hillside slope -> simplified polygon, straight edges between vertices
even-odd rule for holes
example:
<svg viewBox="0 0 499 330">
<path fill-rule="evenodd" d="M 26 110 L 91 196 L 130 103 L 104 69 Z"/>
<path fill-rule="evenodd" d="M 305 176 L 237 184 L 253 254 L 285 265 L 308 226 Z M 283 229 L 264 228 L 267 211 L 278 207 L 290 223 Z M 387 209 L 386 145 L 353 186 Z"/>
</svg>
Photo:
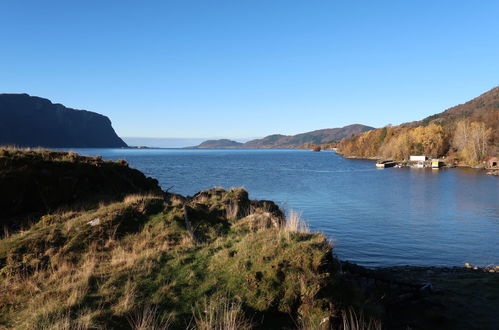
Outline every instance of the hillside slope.
<svg viewBox="0 0 499 330">
<path fill-rule="evenodd" d="M 465 103 L 450 108 L 440 113 L 430 116 L 419 121 L 403 124 L 400 126 L 408 126 L 413 127 L 435 123 L 443 124 L 464 119 L 469 119 L 487 122 L 491 124 L 497 125 L 499 121 L 497 114 L 499 109 L 499 86 L 498 86 Z"/>
<path fill-rule="evenodd" d="M 88 157 L 80 156 L 74 153 L 58 152 L 46 150 L 21 150 L 10 148 L 0 148 L 0 227 L 18 228 L 41 215 L 58 210 L 62 207 L 77 209 L 92 207 L 102 202 L 121 200 L 125 195 L 137 193 L 147 194 L 151 192 L 158 194 L 161 190 L 156 180 L 145 176 L 142 172 L 129 168 L 127 163 L 123 161 L 114 162 L 104 161 L 98 157 Z"/>
<path fill-rule="evenodd" d="M 382 128 L 359 134 L 350 138 L 343 139 L 338 146 L 338 152 L 347 157 L 378 158 L 389 158 L 397 160 L 407 160 L 411 154 L 423 154 L 429 157 L 441 157 L 446 156 L 450 161 L 465 165 L 479 165 L 487 157 L 497 155 L 499 151 L 499 87 L 496 87 L 472 100 L 421 120 L 404 124 Z"/>
<path fill-rule="evenodd" d="M 46 99 L 25 94 L 0 94 L 0 145 L 12 145 L 24 147 L 127 147 L 126 143 L 117 136 L 108 117 L 89 111 L 67 108 L 60 104 L 54 104 Z"/>
<path fill-rule="evenodd" d="M 298 146 L 306 144 L 324 144 L 334 142 L 353 135 L 373 129 L 372 127 L 358 124 L 354 124 L 339 128 L 322 129 L 290 136 L 282 135 L 272 135 L 259 139 L 249 141 L 244 144 L 245 147 L 266 147 L 271 146 L 275 147 L 290 146 Z"/>
<path fill-rule="evenodd" d="M 210 140 L 205 142 L 194 148 L 293 148 L 305 145 L 315 145 L 331 143 L 356 134 L 374 129 L 375 128 L 359 124 L 354 124 L 343 127 L 324 129 L 293 135 L 287 135 L 275 134 L 264 137 L 265 138 L 251 140 L 245 143 L 241 143 L 234 141 L 224 139 L 220 140 Z"/>
</svg>

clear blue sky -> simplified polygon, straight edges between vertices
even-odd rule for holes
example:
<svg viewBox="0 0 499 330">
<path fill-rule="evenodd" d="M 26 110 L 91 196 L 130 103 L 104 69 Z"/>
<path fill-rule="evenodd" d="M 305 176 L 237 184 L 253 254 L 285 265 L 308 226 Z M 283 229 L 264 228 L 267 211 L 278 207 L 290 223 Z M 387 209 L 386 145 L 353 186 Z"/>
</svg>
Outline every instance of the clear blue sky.
<svg viewBox="0 0 499 330">
<path fill-rule="evenodd" d="M 292 134 L 320 128 L 343 126 L 352 123 L 380 126 L 419 119 L 474 97 L 499 84 L 499 1 L 331 1 L 274 1 L 270 0 L 190 1 L 104 1 L 0 0 L 0 92 L 23 92 L 47 98 L 70 107 L 92 110 L 109 116 L 119 136 L 166 137 L 253 137 L 276 133 Z"/>
</svg>

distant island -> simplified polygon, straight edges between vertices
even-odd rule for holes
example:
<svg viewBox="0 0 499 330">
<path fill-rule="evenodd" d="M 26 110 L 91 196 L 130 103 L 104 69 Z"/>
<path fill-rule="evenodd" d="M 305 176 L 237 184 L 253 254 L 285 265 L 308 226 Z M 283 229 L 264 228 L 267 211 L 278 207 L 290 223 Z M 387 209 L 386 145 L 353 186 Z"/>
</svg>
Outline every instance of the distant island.
<svg viewBox="0 0 499 330">
<path fill-rule="evenodd" d="M 22 147 L 50 147 L 54 148 L 69 147 L 91 147 L 114 148 L 127 147 L 127 145 L 115 132 L 108 117 L 91 111 L 71 109 L 59 104 L 54 104 L 50 100 L 25 94 L 0 94 L 0 145 L 10 145 Z"/>
<path fill-rule="evenodd" d="M 306 146 L 322 145 L 337 142 L 341 140 L 363 132 L 372 130 L 375 128 L 369 126 L 358 124 L 353 124 L 339 128 L 334 128 L 322 129 L 295 135 L 289 135 L 273 134 L 260 139 L 256 139 L 243 143 L 227 139 L 211 140 L 206 141 L 197 146 L 191 147 L 190 148 L 202 149 L 205 148 L 296 148 Z"/>
<path fill-rule="evenodd" d="M 243 143 L 227 139 L 219 139 L 217 140 L 208 140 L 203 142 L 194 148 L 233 148 L 240 147 L 244 145 Z"/>
</svg>

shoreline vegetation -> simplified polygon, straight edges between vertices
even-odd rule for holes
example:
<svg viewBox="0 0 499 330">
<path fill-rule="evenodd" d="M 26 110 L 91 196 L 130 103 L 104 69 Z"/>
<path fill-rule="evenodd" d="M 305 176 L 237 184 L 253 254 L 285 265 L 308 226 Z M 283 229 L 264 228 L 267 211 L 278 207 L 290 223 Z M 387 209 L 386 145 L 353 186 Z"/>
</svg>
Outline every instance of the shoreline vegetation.
<svg viewBox="0 0 499 330">
<path fill-rule="evenodd" d="M 0 235 L 0 327 L 44 329 L 310 329 L 491 329 L 498 323 L 496 307 L 499 299 L 499 267 L 397 267 L 369 269 L 340 260 L 334 256 L 334 247 L 323 234 L 311 232 L 298 213 L 291 211 L 286 214 L 272 201 L 251 200 L 245 190 L 214 188 L 187 197 L 162 190 L 156 181 L 131 168 L 123 161 L 104 161 L 99 157 L 84 157 L 74 153 L 8 148 L 0 148 L 0 184 L 1 208 L 0 219 L 3 231 Z"/>
<path fill-rule="evenodd" d="M 381 160 L 391 160 L 397 162 L 408 162 L 411 155 L 423 155 L 429 158 L 443 160 L 447 166 L 476 167 L 487 168 L 486 159 L 497 158 L 499 151 L 499 86 L 466 103 L 448 109 L 441 113 L 430 116 L 422 120 L 394 126 L 388 125 L 384 127 L 374 129 L 363 125 L 362 132 L 350 134 L 343 138 L 318 141 L 310 139 L 296 143 L 279 143 L 281 135 L 272 135 L 262 139 L 267 142 L 256 144 L 251 141 L 244 144 L 229 140 L 208 140 L 193 149 L 210 148 L 273 148 L 310 149 L 334 150 L 345 158 L 356 159 Z M 496 164 L 488 174 L 497 175 L 499 171 Z M 306 136 L 314 131 L 299 136 Z M 286 137 L 288 142 L 290 137 Z"/>
<path fill-rule="evenodd" d="M 396 161 L 407 161 L 411 155 L 423 155 L 429 158 L 442 159 L 448 165 L 455 166 L 486 167 L 484 160 L 499 155 L 499 87 L 497 87 L 464 104 L 456 106 L 438 114 L 430 116 L 420 121 L 403 124 L 396 126 L 388 126 L 363 133 L 341 140 L 337 146 L 337 153 L 349 158 L 389 159 Z"/>
</svg>

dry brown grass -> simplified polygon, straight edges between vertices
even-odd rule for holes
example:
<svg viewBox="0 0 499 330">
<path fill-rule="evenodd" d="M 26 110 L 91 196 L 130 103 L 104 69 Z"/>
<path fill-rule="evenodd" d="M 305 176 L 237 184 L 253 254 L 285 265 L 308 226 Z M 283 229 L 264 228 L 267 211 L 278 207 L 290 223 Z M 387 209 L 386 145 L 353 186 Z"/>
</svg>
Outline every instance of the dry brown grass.
<svg viewBox="0 0 499 330">
<path fill-rule="evenodd" d="M 283 230 L 289 232 L 308 233 L 310 232 L 309 228 L 306 222 L 302 219 L 301 214 L 300 212 L 297 212 L 293 210 L 290 210 L 289 214 L 287 215 L 286 220 L 283 227 L 282 228 Z"/>
<path fill-rule="evenodd" d="M 196 203 L 205 204 L 207 204 L 209 202 L 209 198 L 207 196 L 201 195 L 203 196 L 198 196 L 195 200 Z"/>
<path fill-rule="evenodd" d="M 252 328 L 251 323 L 246 319 L 242 309 L 242 305 L 239 301 L 231 300 L 229 298 L 221 296 L 213 296 L 209 298 L 205 298 L 203 302 L 193 311 L 193 315 L 195 323 L 195 327 L 192 329 L 201 330 L 244 330 Z"/>
<path fill-rule="evenodd" d="M 235 228 L 240 228 L 246 226 L 250 231 L 255 232 L 266 230 L 272 228 L 279 228 L 279 220 L 274 217 L 271 213 L 267 212 L 256 212 L 249 215 L 242 219 L 237 223 L 235 224 Z"/>
<path fill-rule="evenodd" d="M 11 151 L 29 151 L 38 152 L 45 151 L 49 151 L 49 149 L 47 149 L 40 147 L 21 147 L 13 145 L 1 145 L 0 148 L 0 150 Z"/>
<path fill-rule="evenodd" d="M 227 219 L 231 220 L 236 219 L 239 212 L 239 208 L 238 204 L 234 201 L 230 201 L 226 206 L 226 213 Z"/>
<path fill-rule="evenodd" d="M 28 272 L 21 268 L 0 272 L 0 306 L 22 306 L 22 309 L 12 315 L 11 320 L 21 328 L 35 328 L 39 326 L 45 328 L 77 328 L 82 324 L 90 324 L 99 312 L 95 310 L 83 313 L 82 309 L 85 299 L 90 292 L 92 278 L 100 277 L 113 271 L 127 268 L 140 273 L 149 273 L 152 269 L 157 256 L 169 247 L 163 239 L 156 240 L 154 231 L 150 228 L 131 234 L 132 238 L 128 240 L 117 240 L 114 236 L 115 226 L 106 229 L 106 223 L 96 226 L 97 231 L 101 225 L 104 233 L 104 240 L 88 241 L 82 247 L 81 255 L 71 260 L 65 253 L 69 247 L 65 246 L 59 249 L 47 248 L 42 255 L 25 255 L 24 257 L 47 260 Z M 11 239 L 15 242 L 22 242 L 34 236 L 33 231 L 39 230 L 43 232 L 48 225 L 68 233 L 76 233 L 82 230 L 88 230 L 88 220 L 98 217 L 117 216 L 117 212 L 132 203 L 152 197 L 148 196 L 135 196 L 124 203 L 117 203 L 105 206 L 87 215 L 73 212 L 62 212 L 44 217 L 35 229 L 18 232 L 11 237 L 4 237 L 4 239 Z M 136 287 L 127 282 L 122 293 L 113 304 L 116 315 L 123 315 L 133 308 Z M 39 242 L 49 247 L 51 238 L 49 234 L 46 242 Z M 74 314 L 82 312 L 79 316 Z"/>
<path fill-rule="evenodd" d="M 70 307 L 80 304 L 88 292 L 89 288 L 90 280 L 94 273 L 96 266 L 97 260 L 93 255 L 86 258 L 82 266 L 76 269 L 76 271 L 74 275 L 70 277 L 68 282 L 62 284 L 66 287 L 62 287 L 62 291 L 66 291 L 69 293 L 66 302 L 67 306 Z"/>
<path fill-rule="evenodd" d="M 149 274 L 155 264 L 162 254 L 166 253 L 172 249 L 167 239 L 167 233 L 154 227 L 146 226 L 140 232 L 128 235 L 127 240 L 116 241 L 112 243 L 109 253 L 109 264 L 114 269 L 126 270 L 136 272 L 143 274 Z M 186 232 L 182 237 L 183 239 L 179 241 L 176 247 L 183 246 L 191 246 L 194 244 L 188 236 Z"/>
<path fill-rule="evenodd" d="M 330 330 L 332 329 L 329 318 L 327 317 L 326 317 L 316 321 L 315 320 L 303 319 L 298 322 L 297 328 L 300 330 Z"/>
<path fill-rule="evenodd" d="M 72 152 L 56 151 L 40 147 L 28 147 L 6 146 L 0 146 L 0 157 L 4 156 L 7 157 L 35 157 L 40 158 L 44 160 L 74 162 L 102 162 L 102 157 L 98 156 L 97 157 L 81 156 L 79 154 Z"/>
<path fill-rule="evenodd" d="M 170 194 L 169 199 L 171 206 L 176 207 L 183 205 L 184 203 L 185 202 L 183 197 L 176 195 L 171 195 Z"/>
<path fill-rule="evenodd" d="M 96 269 L 97 261 L 95 255 L 89 254 L 84 257 L 84 263 L 79 266 L 73 263 L 65 262 L 45 270 L 37 270 L 28 275 L 17 273 L 5 276 L 0 290 L 7 288 L 12 295 L 6 296 L 2 303 L 21 304 L 25 306 L 22 313 L 16 314 L 17 326 L 21 328 L 76 329 L 86 329 L 90 327 L 92 318 L 88 315 L 97 311 L 81 311 L 76 315 L 71 315 L 71 310 L 75 307 L 81 305 L 89 290 L 90 281 Z"/>
<path fill-rule="evenodd" d="M 154 198 L 158 198 L 162 197 L 156 194 L 130 194 L 126 196 L 125 196 L 123 200 L 123 203 L 128 204 L 126 205 L 132 204 L 143 201 L 149 199 Z"/>
<path fill-rule="evenodd" d="M 136 286 L 129 278 L 124 287 L 123 293 L 116 304 L 112 308 L 114 312 L 118 315 L 124 315 L 130 312 L 135 305 L 135 303 L 137 296 L 137 291 Z"/>
<path fill-rule="evenodd" d="M 148 274 L 150 272 L 154 262 L 158 255 L 168 250 L 168 245 L 164 242 L 157 242 L 160 244 L 154 245 L 150 245 L 146 238 L 141 237 L 137 245 L 118 245 L 110 251 L 111 258 L 110 265 L 118 269 L 126 269 L 143 272 L 144 274 Z"/>
<path fill-rule="evenodd" d="M 347 310 L 342 310 L 342 319 L 343 323 L 342 326 L 342 330 L 382 330 L 382 325 L 380 321 L 372 319 L 366 319 L 363 312 L 357 313 L 352 309 Z"/>
<path fill-rule="evenodd" d="M 134 313 L 128 318 L 130 326 L 135 330 L 160 330 L 169 329 L 173 320 L 171 315 L 166 316 L 158 312 L 158 307 L 146 303 L 142 308 L 138 310 Z"/>
</svg>

